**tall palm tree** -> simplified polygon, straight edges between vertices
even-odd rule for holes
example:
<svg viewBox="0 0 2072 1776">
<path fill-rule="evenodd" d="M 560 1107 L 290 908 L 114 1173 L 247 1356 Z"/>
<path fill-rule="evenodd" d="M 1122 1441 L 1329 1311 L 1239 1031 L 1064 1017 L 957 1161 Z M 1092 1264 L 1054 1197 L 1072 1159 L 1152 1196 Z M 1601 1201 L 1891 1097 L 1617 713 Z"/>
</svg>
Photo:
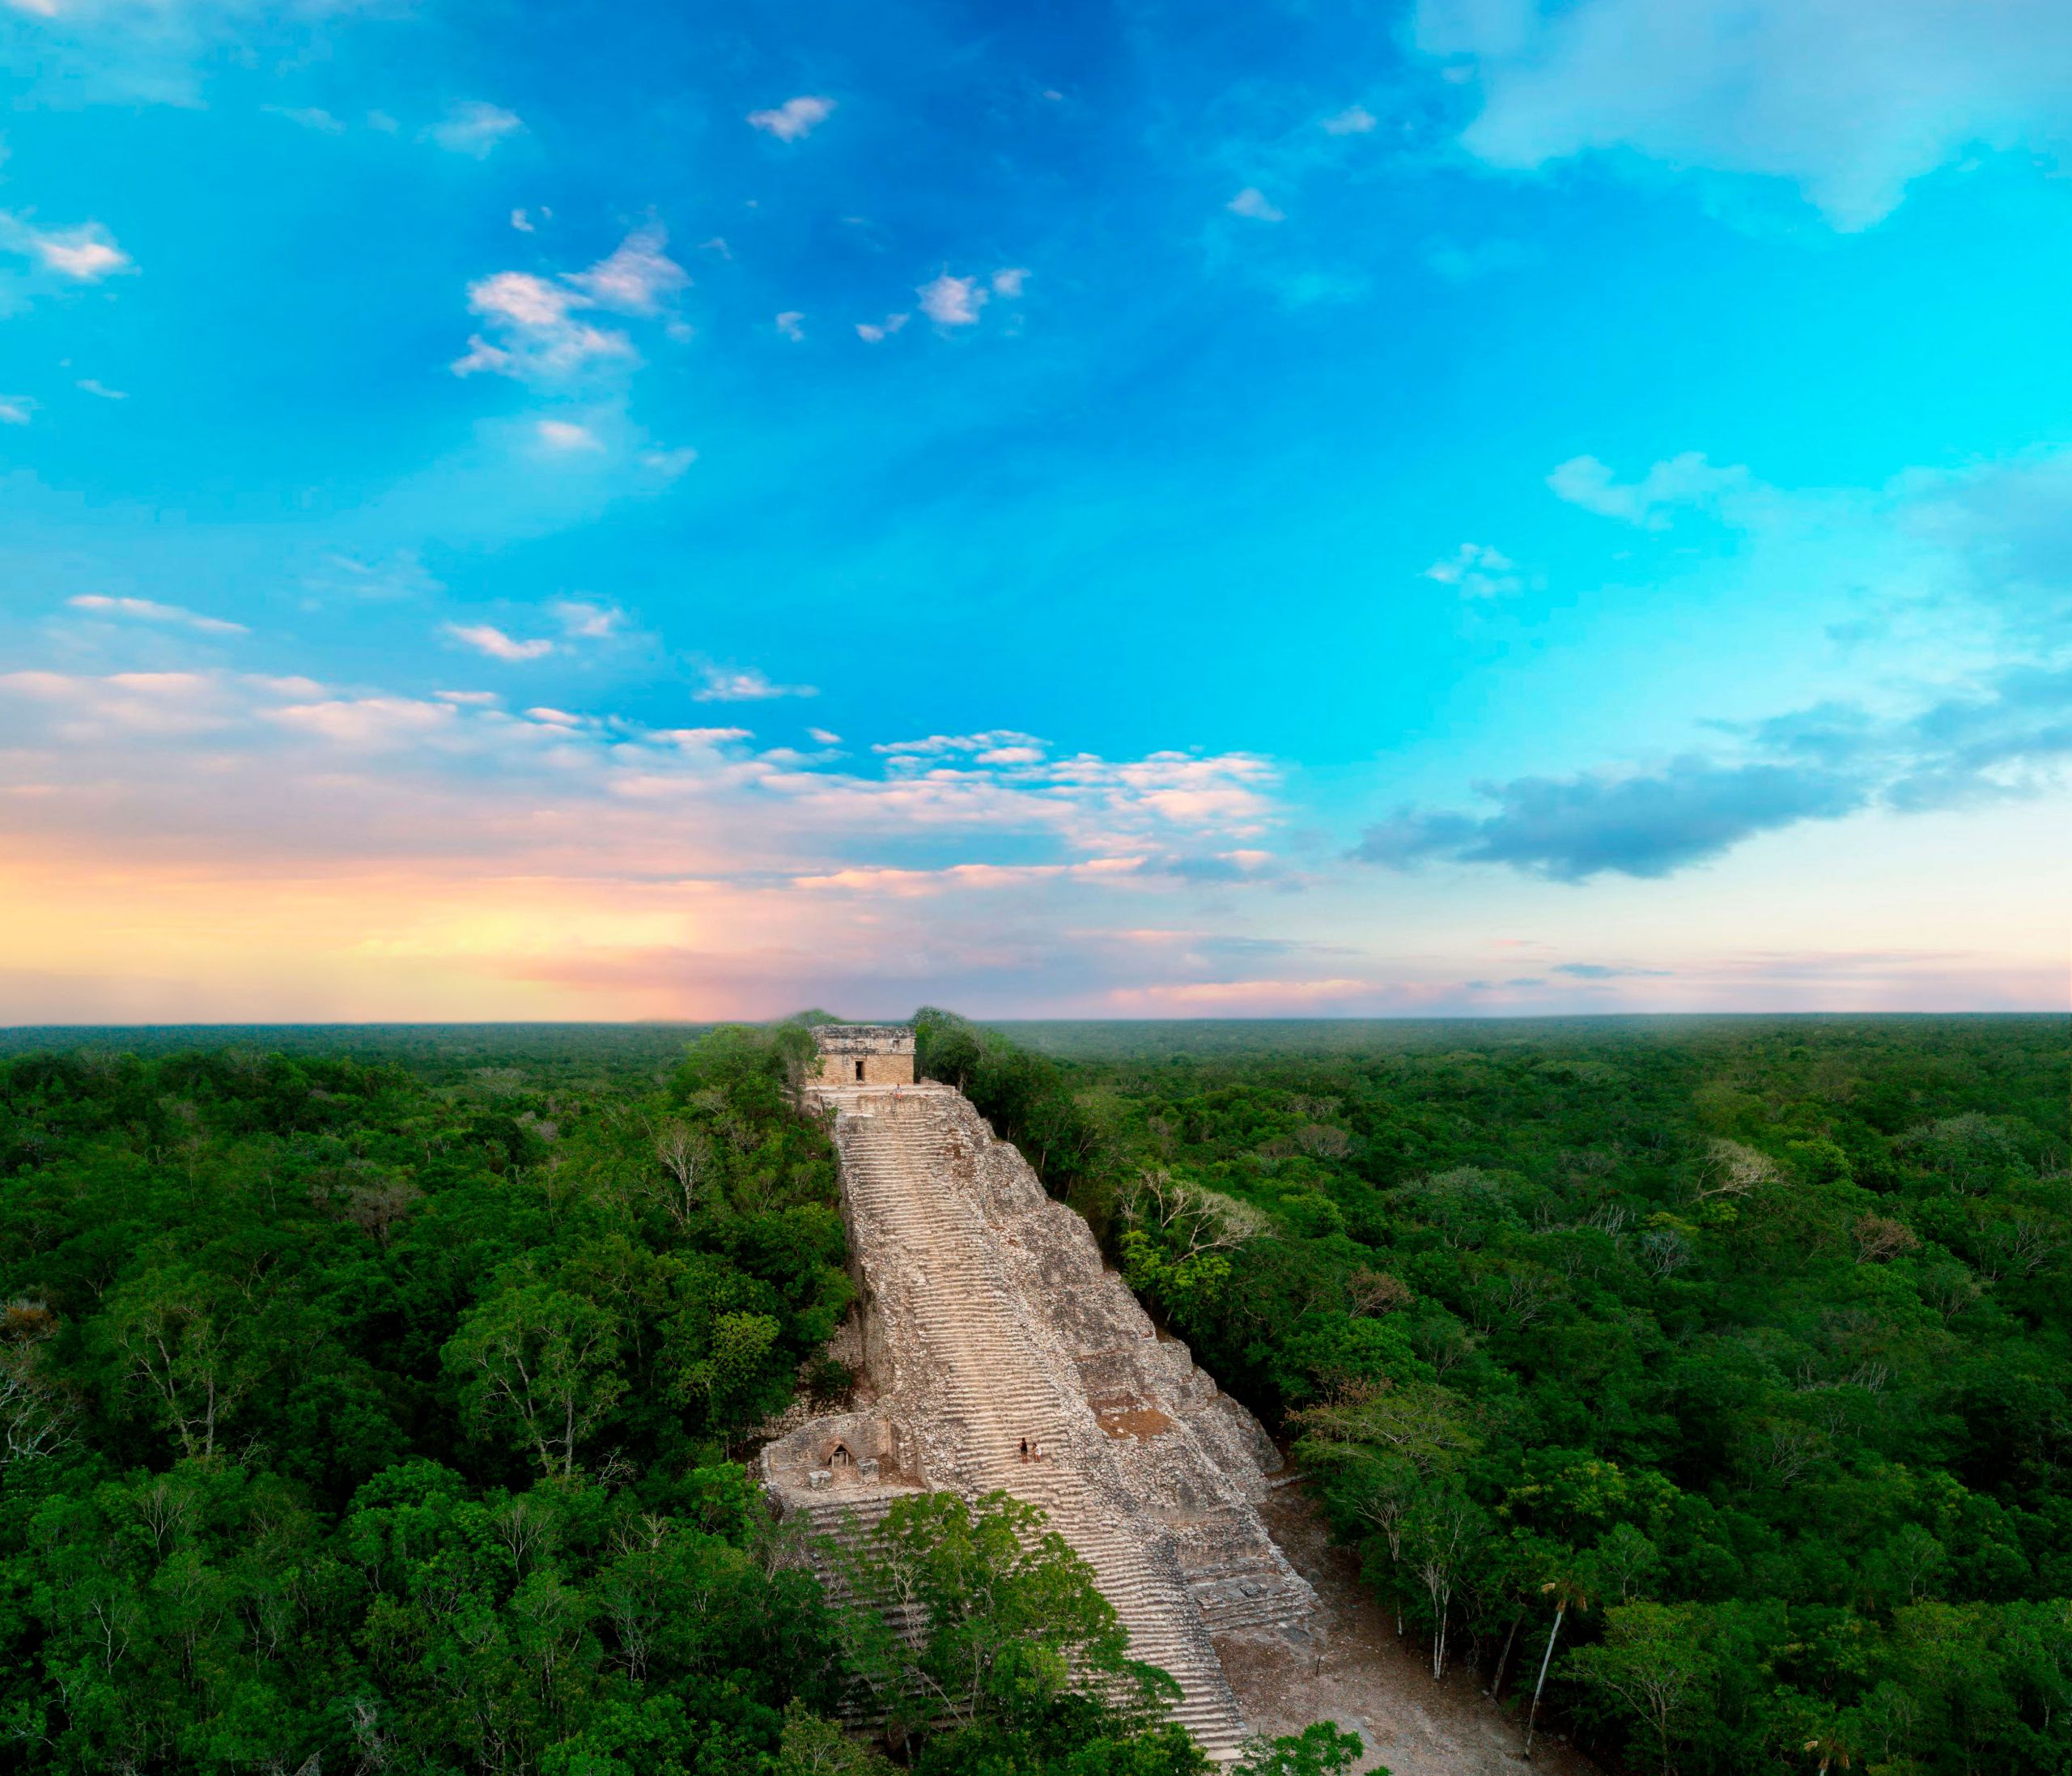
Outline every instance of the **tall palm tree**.
<svg viewBox="0 0 2072 1776">
<path fill-rule="evenodd" d="M 1540 1588 L 1543 1595 L 1549 1596 L 1556 1602 L 1556 1610 L 1530 1706 L 1524 1757 L 1530 1759 L 1541 1696 L 1551 1662 L 1566 1614 L 1572 1607 L 1580 1611 L 1587 1610 L 1590 1600 L 1579 1578 L 1569 1573 L 1544 1583 Z"/>
</svg>

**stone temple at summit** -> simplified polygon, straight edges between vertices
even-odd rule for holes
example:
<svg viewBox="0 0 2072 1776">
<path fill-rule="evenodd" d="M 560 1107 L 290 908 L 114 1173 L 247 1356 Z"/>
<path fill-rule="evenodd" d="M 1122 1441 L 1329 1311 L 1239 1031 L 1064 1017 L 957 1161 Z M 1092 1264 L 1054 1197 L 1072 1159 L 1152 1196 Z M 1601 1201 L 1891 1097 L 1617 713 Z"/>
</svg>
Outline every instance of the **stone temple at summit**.
<svg viewBox="0 0 2072 1776">
<path fill-rule="evenodd" d="M 913 1085 L 915 1081 L 915 1036 L 911 1027 L 894 1025 L 829 1024 L 818 1026 L 813 1030 L 819 1055 L 819 1069 L 813 1083 L 821 1086 L 860 1085 L 872 1086 Z"/>
</svg>

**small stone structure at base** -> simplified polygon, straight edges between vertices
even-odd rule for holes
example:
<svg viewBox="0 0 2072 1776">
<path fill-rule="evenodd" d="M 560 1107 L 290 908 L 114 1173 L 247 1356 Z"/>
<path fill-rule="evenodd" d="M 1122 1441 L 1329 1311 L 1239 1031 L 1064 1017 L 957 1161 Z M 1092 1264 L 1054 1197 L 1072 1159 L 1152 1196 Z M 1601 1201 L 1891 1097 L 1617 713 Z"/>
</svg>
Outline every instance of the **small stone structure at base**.
<svg viewBox="0 0 2072 1776">
<path fill-rule="evenodd" d="M 815 1026 L 813 1033 L 818 1052 L 818 1069 L 813 1083 L 823 1086 L 884 1086 L 911 1085 L 915 1081 L 915 1034 L 911 1027 L 894 1025 L 829 1024 Z"/>
<path fill-rule="evenodd" d="M 1085 1221 L 1047 1195 L 1020 1153 L 994 1134 L 962 1094 L 937 1082 L 873 1090 L 850 1080 L 813 1089 L 814 1101 L 832 1111 L 851 1252 L 863 1289 L 856 1410 L 805 1421 L 763 1451 L 763 1479 L 783 1514 L 847 1544 L 865 1532 L 901 1493 L 951 1489 L 970 1499 L 999 1489 L 1035 1505 L 1087 1563 L 1129 1633 L 1132 1655 L 1166 1669 L 1182 1687 L 1174 1714 L 1219 1761 L 1237 1757 L 1244 1726 L 1211 1636 L 1301 1629 L 1314 1609 L 1314 1594 L 1267 1533 L 1258 1509 L 1281 1458 L 1255 1419 L 1195 1366 L 1185 1344 L 1160 1335 L 1120 1277 L 1106 1268 Z"/>
</svg>

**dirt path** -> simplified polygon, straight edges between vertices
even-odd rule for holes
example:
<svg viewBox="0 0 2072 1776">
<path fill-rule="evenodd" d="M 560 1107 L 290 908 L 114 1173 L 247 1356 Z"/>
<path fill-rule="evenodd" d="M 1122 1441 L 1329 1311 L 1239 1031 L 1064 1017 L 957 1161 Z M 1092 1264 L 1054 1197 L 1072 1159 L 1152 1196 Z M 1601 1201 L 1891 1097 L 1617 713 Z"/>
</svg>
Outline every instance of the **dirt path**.
<svg viewBox="0 0 2072 1776">
<path fill-rule="evenodd" d="M 1348 1549 L 1331 1544 L 1321 1512 L 1297 1485 L 1279 1489 L 1263 1512 L 1272 1533 L 1293 1565 L 1316 1589 L 1319 1610 L 1312 1629 L 1295 1634 L 1236 1634 L 1218 1638 L 1217 1650 L 1250 1726 L 1271 1736 L 1297 1731 L 1314 1719 L 1329 1719 L 1361 1735 L 1368 1751 L 1361 1771 L 1385 1769 L 1395 1776 L 1520 1776 L 1529 1770 L 1553 1776 L 1598 1776 L 1595 1765 L 1543 1731 L 1537 1736 L 1531 1765 L 1522 1760 L 1522 1722 L 1484 1697 L 1478 1678 L 1468 1666 L 1456 1666 L 1442 1684 L 1433 1682 L 1427 1654 L 1416 1641 L 1395 1635 L 1393 1621 L 1358 1577 L 1357 1558 Z"/>
</svg>

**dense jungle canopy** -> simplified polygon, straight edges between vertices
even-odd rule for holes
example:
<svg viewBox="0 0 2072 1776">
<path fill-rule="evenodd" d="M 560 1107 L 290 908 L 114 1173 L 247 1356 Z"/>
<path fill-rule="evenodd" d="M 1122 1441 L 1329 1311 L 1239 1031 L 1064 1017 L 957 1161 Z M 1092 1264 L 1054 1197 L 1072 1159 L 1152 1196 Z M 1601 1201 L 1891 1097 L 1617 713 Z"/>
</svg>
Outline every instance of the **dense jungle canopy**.
<svg viewBox="0 0 2072 1776">
<path fill-rule="evenodd" d="M 6 1033 L 0 1046 L 0 1736 L 27 1770 L 537 1771 L 558 1776 L 874 1770 L 885 1753 L 936 1773 L 1161 1776 L 1199 1767 L 1068 1552 L 1026 1557 L 1001 1505 L 919 1513 L 894 1532 L 928 1551 L 928 1630 L 903 1652 L 828 1600 L 747 1476 L 757 1428 L 798 1394 L 837 1400 L 849 1379 L 822 1349 L 851 1302 L 830 1148 L 796 1102 L 809 1036 L 799 1023 L 762 1029 L 595 1026 Z M 2063 1018 L 1604 1020 L 1556 1023 L 979 1026 L 920 1013 L 923 1069 L 962 1087 L 1093 1224 L 1152 1311 L 1284 1438 L 1408 1634 L 1521 1710 L 1548 1663 L 1541 1713 L 1617 1769 L 1730 1773 L 1867 1768 L 1887 1776 L 2072 1769 L 2072 1353 L 2068 1353 L 2067 1029 Z M 1258 1757 L 1260 1772 L 1338 1768 L 1344 1748 L 1327 1730 Z M 835 1724 L 864 1684 L 902 1731 L 873 1748 Z M 1110 1672 L 1102 1701 L 1066 1678 L 1072 1663 Z M 953 1719 L 929 1702 L 950 1673 L 970 1705 Z"/>
</svg>

